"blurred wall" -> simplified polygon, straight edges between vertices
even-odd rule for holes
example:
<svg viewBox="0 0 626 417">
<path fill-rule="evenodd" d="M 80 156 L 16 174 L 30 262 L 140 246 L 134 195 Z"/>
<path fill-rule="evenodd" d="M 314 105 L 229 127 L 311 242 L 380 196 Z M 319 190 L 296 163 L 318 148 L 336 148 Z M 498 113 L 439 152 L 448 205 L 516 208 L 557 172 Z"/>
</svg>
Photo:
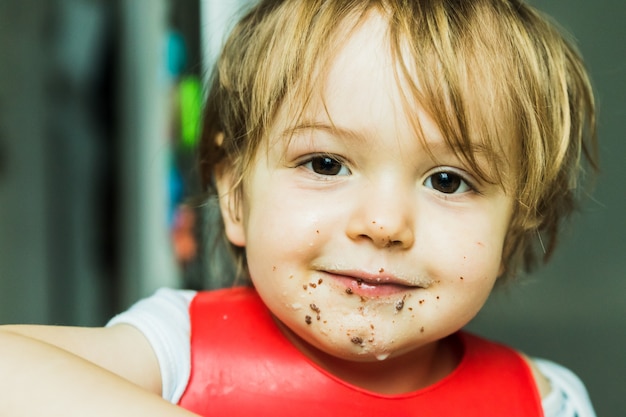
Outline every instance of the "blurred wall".
<svg viewBox="0 0 626 417">
<path fill-rule="evenodd" d="M 35 0 L 1 0 L 0 5 L 0 180 L 0 321 L 52 322 L 57 323 L 78 322 L 86 324 L 100 320 L 112 295 L 113 279 L 107 279 L 105 238 L 103 234 L 109 207 L 104 198 L 108 181 L 105 168 L 110 162 L 106 91 L 101 90 L 105 76 L 106 35 L 110 9 L 105 2 L 63 0 L 42 2 Z"/>
</svg>

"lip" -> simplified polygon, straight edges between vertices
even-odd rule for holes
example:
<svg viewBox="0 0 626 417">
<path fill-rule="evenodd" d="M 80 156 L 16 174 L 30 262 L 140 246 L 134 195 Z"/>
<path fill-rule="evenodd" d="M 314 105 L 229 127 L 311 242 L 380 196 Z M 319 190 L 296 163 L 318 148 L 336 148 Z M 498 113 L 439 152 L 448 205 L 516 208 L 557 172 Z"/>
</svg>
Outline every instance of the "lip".
<svg viewBox="0 0 626 417">
<path fill-rule="evenodd" d="M 390 296 L 413 290 L 426 288 L 429 285 L 423 284 L 415 284 L 407 280 L 399 278 L 393 275 L 385 274 L 373 274 L 361 271 L 343 271 L 325 270 L 323 272 L 336 283 L 343 288 L 345 292 L 371 298 Z"/>
</svg>

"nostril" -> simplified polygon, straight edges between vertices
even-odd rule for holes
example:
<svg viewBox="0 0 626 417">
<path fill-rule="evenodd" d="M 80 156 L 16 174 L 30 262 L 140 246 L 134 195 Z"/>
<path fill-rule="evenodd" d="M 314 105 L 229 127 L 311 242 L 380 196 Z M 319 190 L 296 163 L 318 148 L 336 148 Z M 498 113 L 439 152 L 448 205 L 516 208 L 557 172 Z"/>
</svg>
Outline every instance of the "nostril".
<svg viewBox="0 0 626 417">
<path fill-rule="evenodd" d="M 407 248 L 413 245 L 414 237 L 413 224 L 411 215 L 396 212 L 386 211 L 369 205 L 366 211 L 358 210 L 351 218 L 346 228 L 346 234 L 352 239 L 356 241 L 368 241 L 380 248 L 390 249 L 403 248 Z M 377 210 L 380 218 L 373 218 L 368 216 L 368 211 Z"/>
<path fill-rule="evenodd" d="M 385 248 L 389 248 L 394 246 L 398 246 L 402 244 L 403 243 L 399 240 L 394 240 L 389 236 L 381 240 L 383 245 Z"/>
</svg>

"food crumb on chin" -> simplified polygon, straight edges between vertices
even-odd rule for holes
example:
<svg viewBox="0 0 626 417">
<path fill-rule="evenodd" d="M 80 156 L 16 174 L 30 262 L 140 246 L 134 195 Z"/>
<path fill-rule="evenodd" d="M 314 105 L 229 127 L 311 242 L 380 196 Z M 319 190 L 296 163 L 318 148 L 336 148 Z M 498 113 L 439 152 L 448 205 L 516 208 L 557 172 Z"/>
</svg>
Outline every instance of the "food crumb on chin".
<svg viewBox="0 0 626 417">
<path fill-rule="evenodd" d="M 351 338 L 351 342 L 354 344 L 361 345 L 363 343 L 363 339 L 361 337 L 355 336 Z"/>
</svg>

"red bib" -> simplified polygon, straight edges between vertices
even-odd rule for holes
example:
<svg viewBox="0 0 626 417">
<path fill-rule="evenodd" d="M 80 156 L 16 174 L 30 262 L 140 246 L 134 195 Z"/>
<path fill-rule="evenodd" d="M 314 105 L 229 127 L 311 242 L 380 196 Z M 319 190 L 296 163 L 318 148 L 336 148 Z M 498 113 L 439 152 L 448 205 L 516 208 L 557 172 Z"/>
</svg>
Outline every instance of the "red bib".
<svg viewBox="0 0 626 417">
<path fill-rule="evenodd" d="M 203 416 L 308 417 L 337 416 L 408 416 L 431 417 L 459 416 L 468 417 L 539 417 L 543 416 L 541 402 L 531 371 L 522 357 L 512 349 L 463 332 L 456 334 L 464 351 L 460 365 L 450 375 L 433 385 L 417 391 L 398 395 L 382 395 L 353 386 L 334 377 L 310 361 L 283 336 L 267 309 L 254 290 L 247 288 L 231 289 L 198 293 L 190 305 L 191 329 L 191 374 L 189 384 L 178 405 Z"/>
</svg>

